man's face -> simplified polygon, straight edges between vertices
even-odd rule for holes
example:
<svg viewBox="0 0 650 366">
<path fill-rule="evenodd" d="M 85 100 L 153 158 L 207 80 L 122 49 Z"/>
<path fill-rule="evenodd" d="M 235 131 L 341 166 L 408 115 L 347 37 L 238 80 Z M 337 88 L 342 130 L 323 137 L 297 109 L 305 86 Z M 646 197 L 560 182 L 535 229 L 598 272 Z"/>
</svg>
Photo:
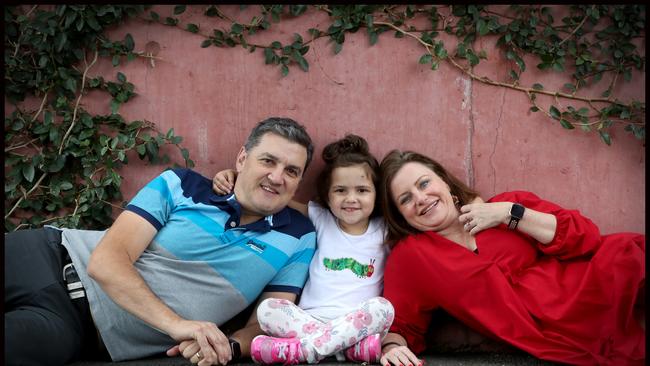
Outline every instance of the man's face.
<svg viewBox="0 0 650 366">
<path fill-rule="evenodd" d="M 277 212 L 284 208 L 293 197 L 304 172 L 307 156 L 307 149 L 299 144 L 272 133 L 267 133 L 262 136 L 258 145 L 247 151 L 242 147 L 237 157 L 236 167 L 238 173 L 234 189 L 235 194 L 243 210 L 243 215 L 254 216 L 266 216 Z"/>
</svg>

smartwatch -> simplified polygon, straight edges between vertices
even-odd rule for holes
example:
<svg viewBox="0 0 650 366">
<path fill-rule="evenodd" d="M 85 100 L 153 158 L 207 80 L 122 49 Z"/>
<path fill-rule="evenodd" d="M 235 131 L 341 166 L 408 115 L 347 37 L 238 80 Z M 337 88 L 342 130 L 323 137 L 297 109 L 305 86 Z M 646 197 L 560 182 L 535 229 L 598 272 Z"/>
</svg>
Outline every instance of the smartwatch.
<svg viewBox="0 0 650 366">
<path fill-rule="evenodd" d="M 239 342 L 230 338 L 229 337 L 230 349 L 231 347 L 232 361 L 237 360 L 241 358 L 241 350 Z"/>
<path fill-rule="evenodd" d="M 525 211 L 525 207 L 522 205 L 517 203 L 513 203 L 512 207 L 511 207 L 509 215 L 510 215 L 510 220 L 508 224 L 508 229 L 512 230 L 516 229 L 517 226 L 519 221 L 521 220 L 523 216 Z"/>
</svg>

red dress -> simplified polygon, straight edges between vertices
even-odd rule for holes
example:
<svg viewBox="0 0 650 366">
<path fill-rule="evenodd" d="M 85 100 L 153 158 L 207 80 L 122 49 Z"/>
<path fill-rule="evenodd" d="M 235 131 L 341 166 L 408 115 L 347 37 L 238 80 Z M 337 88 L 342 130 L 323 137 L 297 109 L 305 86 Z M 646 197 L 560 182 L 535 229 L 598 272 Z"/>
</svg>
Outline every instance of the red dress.
<svg viewBox="0 0 650 366">
<path fill-rule="evenodd" d="M 517 191 L 496 195 L 489 202 L 503 201 L 516 202 L 534 210 L 555 215 L 557 219 L 556 234 L 551 243 L 544 245 L 518 231 L 508 230 L 504 224 L 476 234 L 477 254 L 433 232 L 425 232 L 405 238 L 396 245 L 388 259 L 385 270 L 384 296 L 395 306 L 396 315 L 391 331 L 404 336 L 412 350 L 417 353 L 425 349 L 425 336 L 433 310 L 439 307 L 478 332 L 508 343 L 541 359 L 579 365 L 642 365 L 645 360 L 645 332 L 632 314 L 637 300 L 643 305 L 645 274 L 645 236 L 631 233 L 601 234 L 595 224 L 575 210 L 567 210 L 527 192 Z"/>
</svg>

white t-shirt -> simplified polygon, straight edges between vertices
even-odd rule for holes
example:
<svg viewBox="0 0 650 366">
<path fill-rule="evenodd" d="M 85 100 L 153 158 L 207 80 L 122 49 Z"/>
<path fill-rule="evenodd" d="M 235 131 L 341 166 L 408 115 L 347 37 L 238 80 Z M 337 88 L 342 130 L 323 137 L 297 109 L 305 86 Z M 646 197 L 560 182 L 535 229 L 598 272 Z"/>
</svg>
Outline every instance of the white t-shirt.
<svg viewBox="0 0 650 366">
<path fill-rule="evenodd" d="M 336 218 L 328 209 L 310 201 L 308 205 L 308 214 L 316 229 L 317 239 L 317 247 L 309 268 L 309 276 L 300 299 L 299 306 L 313 316 L 323 321 L 327 321 L 346 314 L 351 311 L 364 301 L 382 294 L 384 267 L 389 248 L 384 245 L 385 235 L 385 225 L 382 217 L 372 218 L 364 235 L 351 235 L 343 232 L 337 224 Z"/>
</svg>

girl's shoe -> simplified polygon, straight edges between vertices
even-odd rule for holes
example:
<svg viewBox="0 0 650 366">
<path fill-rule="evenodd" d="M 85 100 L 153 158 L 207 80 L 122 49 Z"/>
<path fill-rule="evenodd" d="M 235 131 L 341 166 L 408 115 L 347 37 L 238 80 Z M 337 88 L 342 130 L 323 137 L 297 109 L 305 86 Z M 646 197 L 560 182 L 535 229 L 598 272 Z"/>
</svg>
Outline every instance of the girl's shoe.
<svg viewBox="0 0 650 366">
<path fill-rule="evenodd" d="M 346 358 L 350 361 L 356 362 L 379 363 L 381 356 L 381 339 L 380 334 L 374 334 L 368 336 L 355 344 L 354 346 L 348 348 L 345 352 Z"/>
<path fill-rule="evenodd" d="M 262 335 L 258 335 L 253 340 L 251 344 L 251 358 L 256 364 L 268 365 L 280 363 L 284 365 L 290 365 L 304 363 L 305 359 L 301 348 L 300 339 L 296 338 L 278 338 Z"/>
</svg>

